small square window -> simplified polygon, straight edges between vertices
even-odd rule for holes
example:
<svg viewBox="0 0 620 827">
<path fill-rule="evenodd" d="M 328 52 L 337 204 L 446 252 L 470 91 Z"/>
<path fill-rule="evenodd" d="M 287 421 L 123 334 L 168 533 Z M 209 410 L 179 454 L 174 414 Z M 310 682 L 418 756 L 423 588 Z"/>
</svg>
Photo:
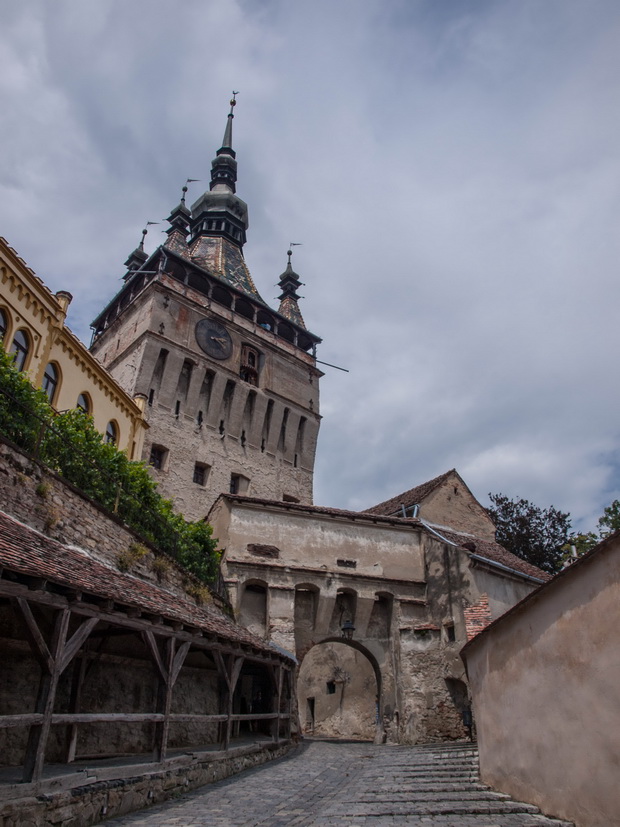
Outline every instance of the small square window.
<svg viewBox="0 0 620 827">
<path fill-rule="evenodd" d="M 159 470 L 164 470 L 168 451 L 165 447 L 157 445 L 152 445 L 149 460 L 150 465 Z"/>
<path fill-rule="evenodd" d="M 446 640 L 449 642 L 453 642 L 456 640 L 456 636 L 454 624 L 446 624 L 445 627 Z"/>
<path fill-rule="evenodd" d="M 336 692 L 336 685 L 335 681 L 331 680 L 326 683 L 327 694 L 335 694 Z"/>
<path fill-rule="evenodd" d="M 196 463 L 194 467 L 193 478 L 193 482 L 197 484 L 202 486 L 206 485 L 208 474 L 210 467 L 202 463 Z"/>
</svg>

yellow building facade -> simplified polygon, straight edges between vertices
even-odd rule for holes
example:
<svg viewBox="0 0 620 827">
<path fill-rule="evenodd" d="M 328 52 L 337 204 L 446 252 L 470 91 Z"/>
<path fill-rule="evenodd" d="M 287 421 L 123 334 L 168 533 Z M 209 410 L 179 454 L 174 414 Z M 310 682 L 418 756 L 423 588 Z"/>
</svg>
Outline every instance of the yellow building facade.
<svg viewBox="0 0 620 827">
<path fill-rule="evenodd" d="M 132 459 L 140 459 L 147 424 L 144 418 L 145 399 L 140 396 L 133 398 L 124 391 L 90 352 L 65 325 L 66 312 L 73 296 L 63 290 L 53 294 L 8 244 L 5 239 L 0 237 L 0 334 L 5 350 L 14 353 L 15 364 L 28 375 L 33 384 L 43 389 L 54 409 L 58 411 L 80 408 L 92 416 L 96 427 L 109 442 L 113 442 Z"/>
</svg>

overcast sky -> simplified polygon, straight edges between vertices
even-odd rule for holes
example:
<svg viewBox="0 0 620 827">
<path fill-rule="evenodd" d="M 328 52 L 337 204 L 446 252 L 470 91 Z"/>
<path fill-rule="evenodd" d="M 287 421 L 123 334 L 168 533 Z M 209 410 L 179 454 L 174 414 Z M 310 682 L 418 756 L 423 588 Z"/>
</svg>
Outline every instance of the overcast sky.
<svg viewBox="0 0 620 827">
<path fill-rule="evenodd" d="M 301 307 L 308 327 L 323 338 L 318 358 L 350 369 L 349 374 L 325 367 L 315 489 L 317 504 L 364 509 L 455 466 L 484 505 L 490 490 L 569 510 L 577 527 L 592 527 L 605 505 L 620 495 L 619 341 L 620 95 L 620 4 L 615 0 L 286 0 L 95 0 L 0 0 L 0 232 L 49 286 L 73 292 L 68 324 L 87 343 L 90 321 L 119 288 L 126 256 L 136 246 L 146 220 L 161 221 L 177 202 L 186 177 L 203 179 L 189 191 L 192 202 L 208 185 L 211 158 L 221 143 L 231 89 L 240 90 L 233 131 L 239 170 L 238 194 L 249 204 L 250 224 L 245 255 L 260 293 L 273 306 L 289 241 L 299 242 L 293 263 L 304 283 Z M 147 251 L 163 241 L 164 224 L 150 228 Z"/>
</svg>

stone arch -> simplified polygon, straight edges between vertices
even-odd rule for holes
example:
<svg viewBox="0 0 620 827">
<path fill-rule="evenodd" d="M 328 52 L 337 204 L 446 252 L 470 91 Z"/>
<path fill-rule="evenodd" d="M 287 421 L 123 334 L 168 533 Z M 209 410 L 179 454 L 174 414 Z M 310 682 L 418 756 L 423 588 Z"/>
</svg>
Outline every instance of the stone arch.
<svg viewBox="0 0 620 827">
<path fill-rule="evenodd" d="M 239 599 L 239 622 L 250 631 L 260 637 L 266 637 L 268 628 L 269 611 L 268 602 L 268 585 L 264 580 L 254 579 L 248 579 L 242 584 Z"/>
<path fill-rule="evenodd" d="M 356 640 L 350 640 L 337 636 L 328 636 L 315 644 L 305 653 L 299 667 L 297 685 L 298 704 L 302 728 L 306 733 L 328 737 L 344 737 L 377 741 L 382 741 L 382 674 L 377 659 L 368 649 Z"/>
</svg>

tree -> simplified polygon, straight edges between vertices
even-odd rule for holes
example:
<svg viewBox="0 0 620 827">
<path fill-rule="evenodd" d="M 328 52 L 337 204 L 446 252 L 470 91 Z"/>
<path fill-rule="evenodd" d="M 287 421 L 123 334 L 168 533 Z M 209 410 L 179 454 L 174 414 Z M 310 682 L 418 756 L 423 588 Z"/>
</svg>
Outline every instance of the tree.
<svg viewBox="0 0 620 827">
<path fill-rule="evenodd" d="M 496 526 L 496 538 L 498 542 L 517 556 L 549 573 L 555 573 L 561 568 L 564 555 L 563 548 L 569 540 L 571 529 L 570 514 L 561 512 L 553 506 L 543 509 L 522 498 L 512 499 L 502 494 L 493 494 L 489 494 L 492 505 L 488 512 Z"/>
<path fill-rule="evenodd" d="M 604 509 L 604 512 L 598 522 L 598 530 L 600 539 L 603 539 L 612 533 L 620 529 L 620 500 L 614 500 L 611 504 Z"/>
</svg>

